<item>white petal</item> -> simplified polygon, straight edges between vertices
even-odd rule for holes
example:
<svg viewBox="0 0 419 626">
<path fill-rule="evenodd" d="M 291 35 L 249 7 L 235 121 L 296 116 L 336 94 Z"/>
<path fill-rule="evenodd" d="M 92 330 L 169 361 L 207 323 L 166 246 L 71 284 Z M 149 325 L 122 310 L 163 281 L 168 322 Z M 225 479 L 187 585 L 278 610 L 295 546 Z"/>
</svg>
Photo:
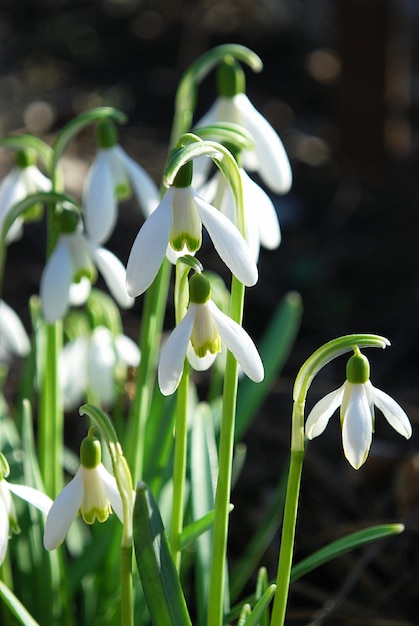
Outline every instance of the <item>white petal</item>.
<svg viewBox="0 0 419 626">
<path fill-rule="evenodd" d="M 138 345 L 130 338 L 125 335 L 119 335 L 115 337 L 115 346 L 117 353 L 119 362 L 132 367 L 138 367 L 140 360 L 140 351 Z"/>
<path fill-rule="evenodd" d="M 115 477 L 106 470 L 106 469 L 101 462 L 97 467 L 96 470 L 98 473 L 102 482 L 107 498 L 108 498 L 112 508 L 122 523 L 123 523 L 123 509 L 121 497 L 118 490 L 116 481 Z"/>
<path fill-rule="evenodd" d="M 113 177 L 109 167 L 109 161 L 105 150 L 99 150 L 97 155 L 87 175 L 83 189 L 83 199 L 85 223 L 87 232 L 96 243 L 102 243 L 107 240 L 112 233 L 116 223 L 117 217 L 117 204 Z"/>
<path fill-rule="evenodd" d="M 115 146 L 118 152 L 120 158 L 124 164 L 131 184 L 139 204 L 146 218 L 156 209 L 160 202 L 160 194 L 157 186 L 145 170 L 135 161 L 125 153 L 120 146 Z"/>
<path fill-rule="evenodd" d="M 333 414 L 340 405 L 342 401 L 343 393 L 344 389 L 342 384 L 340 388 L 328 394 L 315 404 L 306 420 L 305 431 L 307 439 L 312 439 L 320 435 L 325 429 L 329 421 Z"/>
<path fill-rule="evenodd" d="M 27 194 L 36 192 L 37 191 L 48 191 L 52 188 L 52 184 L 51 180 L 44 175 L 39 170 L 36 165 L 30 165 L 22 170 L 22 176 L 27 190 Z"/>
<path fill-rule="evenodd" d="M 84 488 L 83 475 L 83 468 L 79 467 L 78 471 L 72 480 L 63 489 L 54 502 L 47 516 L 44 533 L 44 545 L 47 550 L 52 550 L 56 548 L 63 542 L 68 531 L 79 510 L 83 497 Z"/>
<path fill-rule="evenodd" d="M 174 189 L 169 189 L 159 206 L 151 214 L 147 219 L 138 233 L 131 250 L 127 266 L 127 289 L 129 294 L 134 297 L 140 295 L 146 291 L 153 281 L 165 257 L 166 251 L 169 241 L 171 228 L 173 219 L 172 206 Z"/>
<path fill-rule="evenodd" d="M 69 295 L 69 303 L 73 306 L 79 306 L 85 303 L 90 295 L 91 289 L 91 283 L 86 276 L 82 276 L 80 281 L 76 283 L 72 283 L 70 286 Z"/>
<path fill-rule="evenodd" d="M 69 299 L 69 291 L 73 276 L 73 266 L 69 251 L 67 246 L 62 238 L 60 238 L 53 252 L 48 260 L 41 277 L 40 286 L 40 295 L 43 313 L 47 322 L 52 323 L 63 317 L 68 307 Z"/>
<path fill-rule="evenodd" d="M 0 300 L 0 341 L 5 343 L 7 351 L 9 351 L 18 356 L 26 356 L 30 351 L 30 340 L 20 319 L 10 306 L 7 305 L 4 301 Z"/>
<path fill-rule="evenodd" d="M 116 359 L 116 353 L 113 340 L 113 336 L 110 330 L 104 327 L 96 327 L 90 341 L 88 355 L 88 387 L 92 392 L 94 397 L 99 404 L 107 406 L 113 406 L 116 398 L 116 381 L 115 377 Z"/>
<path fill-rule="evenodd" d="M 172 332 L 162 348 L 158 368 L 158 380 L 160 389 L 163 395 L 167 396 L 174 393 L 179 384 L 183 370 L 185 358 L 191 335 L 195 317 L 196 309 L 196 304 L 191 303 L 185 316 Z"/>
<path fill-rule="evenodd" d="M 248 214 L 252 214 L 252 225 L 256 222 L 258 229 L 260 238 L 260 242 L 263 247 L 269 249 L 274 249 L 278 247 L 281 241 L 281 235 L 279 223 L 276 211 L 273 202 L 265 191 L 254 181 L 250 178 L 244 170 L 241 170 L 246 213 L 246 220 L 250 219 Z"/>
<path fill-rule="evenodd" d="M 192 368 L 196 371 L 205 371 L 209 369 L 214 362 L 219 353 L 216 353 L 213 354 L 209 352 L 203 357 L 198 357 L 195 352 L 190 342 L 187 349 L 187 358 Z"/>
<path fill-rule="evenodd" d="M 59 375 L 60 387 L 63 399 L 63 404 L 66 411 L 78 408 L 82 402 L 84 394 L 88 388 L 87 369 L 87 361 L 88 339 L 80 336 L 65 345 L 60 354 L 59 359 Z"/>
<path fill-rule="evenodd" d="M 371 385 L 373 389 L 373 399 L 374 403 L 382 412 L 388 422 L 396 431 L 407 439 L 411 437 L 412 433 L 412 428 L 409 420 L 406 414 L 399 404 L 391 397 L 382 391 Z"/>
<path fill-rule="evenodd" d="M 257 267 L 249 247 L 247 243 L 236 227 L 230 220 L 214 207 L 206 202 L 194 192 L 194 198 L 199 215 L 213 242 L 215 248 L 223 261 L 234 275 L 246 286 L 252 286 L 257 282 L 258 276 L 258 272 Z"/>
<path fill-rule="evenodd" d="M 126 271 L 124 266 L 118 258 L 110 251 L 102 247 L 91 245 L 90 248 L 94 262 L 102 276 L 113 297 L 122 308 L 130 308 L 134 303 L 134 299 L 128 295 L 126 288 Z"/>
<path fill-rule="evenodd" d="M 10 526 L 9 521 L 9 515 L 4 502 L 2 498 L 0 498 L 0 566 L 3 562 L 6 554 L 9 538 L 9 530 Z"/>
<path fill-rule="evenodd" d="M 207 304 L 209 308 L 218 332 L 222 340 L 225 344 L 230 352 L 232 352 L 245 374 L 255 382 L 261 382 L 264 377 L 264 368 L 259 354 L 252 340 L 242 327 L 221 311 L 217 307 L 214 302 L 210 300 Z"/>
<path fill-rule="evenodd" d="M 279 193 L 287 193 L 291 187 L 292 181 L 292 174 L 289 160 L 283 145 L 277 133 L 265 118 L 258 112 L 245 94 L 241 93 L 233 97 L 234 101 L 242 116 L 243 121 L 243 125 L 253 137 L 255 144 L 255 150 L 258 161 L 258 171 L 262 179 L 269 186 L 272 191 Z M 246 168 L 246 162 L 244 159 L 244 165 Z"/>
<path fill-rule="evenodd" d="M 342 437 L 344 452 L 347 459 L 356 470 L 364 463 L 368 455 L 372 440 L 373 422 L 371 411 L 365 387 L 363 384 L 352 384 L 346 381 L 344 385 L 344 396 L 342 402 Z"/>
<path fill-rule="evenodd" d="M 42 492 L 34 488 L 24 485 L 15 484 L 7 482 L 7 486 L 12 493 L 20 498 L 33 505 L 46 515 L 47 515 L 53 503 L 52 499 Z"/>
</svg>

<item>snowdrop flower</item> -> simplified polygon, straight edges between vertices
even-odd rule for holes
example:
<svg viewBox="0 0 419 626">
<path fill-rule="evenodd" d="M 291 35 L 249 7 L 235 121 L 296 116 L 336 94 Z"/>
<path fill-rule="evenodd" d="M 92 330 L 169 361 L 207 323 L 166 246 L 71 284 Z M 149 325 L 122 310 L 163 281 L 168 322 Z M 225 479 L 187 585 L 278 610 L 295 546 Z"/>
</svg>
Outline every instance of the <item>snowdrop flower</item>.
<svg viewBox="0 0 419 626">
<path fill-rule="evenodd" d="M 19 533 L 19 528 L 16 513 L 11 493 L 35 506 L 46 515 L 49 511 L 53 501 L 45 494 L 33 488 L 22 485 L 10 483 L 5 479 L 9 474 L 9 466 L 4 456 L 0 453 L 0 565 L 3 563 L 6 553 L 9 538 L 11 533 Z"/>
<path fill-rule="evenodd" d="M 131 339 L 124 335 L 114 336 L 110 330 L 103 326 L 97 326 L 90 336 L 80 336 L 65 345 L 59 357 L 59 373 L 64 407 L 65 411 L 74 409 L 82 404 L 84 396 L 89 392 L 94 399 L 94 402 L 102 406 L 114 406 L 117 394 L 117 379 L 118 375 L 126 377 L 127 366 L 135 367 L 139 364 L 140 356 L 139 348 Z"/>
<path fill-rule="evenodd" d="M 400 434 L 408 439 L 412 433 L 411 425 L 407 416 L 398 403 L 384 392 L 374 387 L 369 379 L 369 363 L 366 357 L 356 350 L 354 355 L 350 358 L 347 364 L 347 379 L 340 388 L 328 394 L 315 405 L 307 419 L 305 428 L 307 439 L 313 439 L 323 432 L 336 409 L 340 406 L 343 447 L 346 458 L 356 470 L 365 462 L 371 445 L 374 426 L 374 405 L 381 410 L 388 423 Z"/>
<path fill-rule="evenodd" d="M 130 308 L 135 301 L 126 293 L 125 282 L 125 269 L 123 265 L 115 255 L 106 249 L 97 245 L 79 230 L 73 232 L 60 234 L 55 248 L 47 262 L 40 280 L 40 294 L 44 316 L 48 323 L 52 323 L 64 316 L 70 303 L 71 285 L 78 282 L 85 276 L 91 281 L 95 278 L 96 269 L 101 273 L 113 297 L 122 308 Z M 81 286 L 85 291 L 85 284 Z"/>
<path fill-rule="evenodd" d="M 11 355 L 22 357 L 27 356 L 30 351 L 30 340 L 20 319 L 13 309 L 0 299 L 0 358 L 8 361 Z"/>
<path fill-rule="evenodd" d="M 255 382 L 263 381 L 264 374 L 264 368 L 258 352 L 253 342 L 243 328 L 225 314 L 221 312 L 211 299 L 210 285 L 208 280 L 203 274 L 195 274 L 191 279 L 189 284 L 190 292 L 190 303 L 185 316 L 172 332 L 162 349 L 158 368 L 158 379 L 160 388 L 163 395 L 171 395 L 179 385 L 188 348 L 191 344 L 197 360 L 204 361 L 204 366 L 196 369 L 207 369 L 221 349 L 221 340 L 225 343 L 227 349 L 231 351 L 237 360 L 245 374 Z"/>
<path fill-rule="evenodd" d="M 0 228 L 2 228 L 6 217 L 13 205 L 22 200 L 28 195 L 40 191 L 49 191 L 52 185 L 50 180 L 44 176 L 32 161 L 30 155 L 23 151 L 16 154 L 16 163 L 9 173 L 3 180 L 0 185 Z M 6 236 L 6 241 L 10 243 L 20 238 L 22 234 L 23 217 L 19 217 L 14 222 L 10 228 Z"/>
<path fill-rule="evenodd" d="M 251 172 L 256 170 L 266 185 L 274 192 L 283 194 L 289 191 L 292 183 L 292 174 L 290 164 L 282 142 L 276 132 L 266 119 L 258 112 L 245 93 L 245 79 L 244 74 L 239 65 L 232 59 L 227 58 L 218 70 L 217 81 L 219 96 L 209 110 L 196 124 L 196 128 L 220 122 L 225 122 L 239 124 L 249 132 L 253 139 L 255 146 L 254 151 L 243 151 L 243 167 Z"/>
<path fill-rule="evenodd" d="M 160 199 L 159 190 L 151 178 L 117 143 L 116 127 L 111 120 L 104 120 L 98 123 L 97 138 L 99 147 L 97 155 L 87 175 L 83 189 L 83 201 L 86 230 L 95 243 L 102 243 L 110 237 L 117 221 L 117 204 L 119 200 L 129 197 L 131 187 L 146 218 L 156 208 Z"/>
<path fill-rule="evenodd" d="M 47 517 L 44 534 L 44 545 L 47 550 L 52 550 L 60 546 L 79 511 L 85 523 L 92 525 L 96 519 L 100 522 L 106 521 L 113 510 L 121 521 L 123 521 L 123 511 L 121 499 L 114 476 L 108 472 L 101 462 L 101 446 L 99 440 L 89 433 L 87 437 L 83 439 L 80 449 L 80 456 L 81 464 L 75 476 L 64 488 L 53 503 Z"/>
<path fill-rule="evenodd" d="M 254 260 L 258 261 L 260 246 L 272 250 L 278 247 L 281 241 L 281 232 L 277 214 L 274 204 L 268 195 L 256 182 L 251 179 L 243 168 L 239 168 L 242 181 L 244 203 L 246 234 L 246 240 L 253 254 Z M 225 179 L 218 171 L 205 188 L 200 190 L 201 195 L 211 202 L 234 223 L 235 217 L 235 209 L 234 198 L 230 188 Z"/>
<path fill-rule="evenodd" d="M 130 295 L 135 296 L 142 294 L 150 285 L 154 279 L 166 254 L 168 243 L 176 251 L 182 251 L 186 245 L 188 253 L 194 253 L 200 248 L 202 240 L 202 226 L 204 225 L 220 257 L 238 279 L 247 286 L 255 285 L 258 275 L 257 268 L 248 245 L 236 226 L 218 210 L 200 197 L 190 185 L 192 177 L 192 163 L 188 162 L 179 172 L 172 187 L 168 190 L 160 204 L 144 223 L 137 236 L 132 247 L 127 266 L 127 290 Z"/>
</svg>

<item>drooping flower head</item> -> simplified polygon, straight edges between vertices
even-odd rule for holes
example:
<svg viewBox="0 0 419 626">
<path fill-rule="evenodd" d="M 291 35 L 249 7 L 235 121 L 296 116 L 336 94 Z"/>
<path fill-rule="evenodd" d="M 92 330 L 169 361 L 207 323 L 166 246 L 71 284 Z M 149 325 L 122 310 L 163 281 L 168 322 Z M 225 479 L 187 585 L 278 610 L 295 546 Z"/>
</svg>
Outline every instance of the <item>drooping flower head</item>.
<svg viewBox="0 0 419 626">
<path fill-rule="evenodd" d="M 2 181 L 0 185 L 0 229 L 3 228 L 4 221 L 14 204 L 18 203 L 29 195 L 39 191 L 49 191 L 52 186 L 51 181 L 45 176 L 41 172 L 36 165 L 31 153 L 28 151 L 21 151 L 16 154 L 16 162 L 8 174 Z M 6 241 L 9 243 L 20 238 L 23 231 L 23 217 L 18 217 L 11 226 L 6 235 Z"/>
<path fill-rule="evenodd" d="M 254 139 L 255 149 L 243 152 L 243 168 L 250 171 L 257 171 L 264 182 L 273 192 L 282 194 L 288 192 L 292 183 L 292 173 L 288 158 L 283 145 L 277 133 L 269 123 L 255 108 L 245 93 L 245 76 L 239 64 L 232 57 L 226 57 L 217 74 L 217 86 L 219 95 L 210 109 L 196 124 L 196 128 L 213 124 L 219 122 L 226 122 L 238 124 L 246 129 Z"/>
<path fill-rule="evenodd" d="M 181 168 L 157 209 L 150 215 L 138 233 L 131 250 L 127 266 L 127 291 L 132 296 L 140 295 L 148 288 L 154 279 L 164 259 L 169 243 L 173 250 L 179 252 L 186 248 L 189 253 L 194 253 L 200 248 L 202 241 L 202 225 L 205 227 L 220 257 L 235 276 L 248 287 L 256 283 L 258 274 L 256 265 L 248 245 L 236 226 L 216 208 L 201 198 L 191 186 L 192 174 L 192 161 Z"/>
<path fill-rule="evenodd" d="M 147 217 L 155 209 L 159 202 L 159 190 L 151 178 L 117 143 L 117 131 L 113 120 L 102 120 L 98 123 L 97 130 L 98 153 L 87 175 L 83 189 L 83 201 L 86 230 L 95 243 L 103 243 L 111 236 L 117 220 L 117 207 L 118 201 L 128 198 L 133 190 L 144 216 Z"/>
<path fill-rule="evenodd" d="M 106 521 L 113 510 L 121 521 L 123 521 L 123 511 L 121 499 L 114 476 L 108 472 L 101 462 L 101 446 L 99 440 L 90 432 L 88 436 L 82 440 L 80 451 L 80 466 L 75 476 L 64 488 L 54 502 L 49 512 L 46 522 L 44 536 L 44 545 L 47 550 L 55 549 L 63 542 L 68 531 L 77 514 L 80 513 L 84 521 L 88 524 L 93 524 L 97 519 L 100 523 Z"/>
<path fill-rule="evenodd" d="M 255 382 L 260 382 L 264 376 L 264 368 L 258 352 L 252 340 L 243 328 L 220 310 L 211 299 L 210 283 L 204 275 L 197 273 L 189 281 L 189 306 L 185 316 L 172 332 L 162 349 L 158 369 L 158 378 L 160 389 L 164 395 L 170 395 L 176 390 L 181 378 L 185 359 L 191 345 L 192 358 L 188 357 L 192 366 L 196 369 L 208 369 L 221 349 L 221 341 L 232 352 L 245 374 Z"/>
<path fill-rule="evenodd" d="M 368 359 L 356 349 L 353 356 L 348 361 L 346 371 L 346 380 L 340 388 L 330 393 L 320 400 L 314 407 L 307 418 L 305 429 L 307 439 L 312 439 L 318 436 L 323 432 L 336 409 L 340 406 L 340 415 L 343 447 L 346 458 L 356 470 L 366 461 L 372 441 L 372 436 L 374 429 L 374 405 L 381 411 L 388 422 L 398 433 L 408 439 L 412 433 L 411 425 L 405 412 L 395 400 L 385 393 L 373 386 L 370 380 L 370 369 Z"/>
<path fill-rule="evenodd" d="M 64 316 L 70 304 L 71 289 L 73 285 L 78 283 L 84 278 L 93 283 L 96 277 L 96 270 L 99 270 L 114 298 L 122 308 L 130 308 L 135 301 L 127 294 L 125 286 L 125 268 L 119 259 L 107 249 L 96 244 L 87 236 L 83 233 L 82 226 L 72 211 L 63 211 L 66 218 L 60 222 L 61 232 L 56 245 L 44 268 L 40 284 L 40 294 L 43 313 L 46 320 L 51 324 Z M 88 290 L 84 297 L 88 296 Z"/>
<path fill-rule="evenodd" d="M 23 325 L 20 319 L 14 310 L 2 300 L 0 300 L 0 360 L 8 361 L 11 355 L 22 357 L 27 356 L 31 347 L 29 338 Z"/>
</svg>

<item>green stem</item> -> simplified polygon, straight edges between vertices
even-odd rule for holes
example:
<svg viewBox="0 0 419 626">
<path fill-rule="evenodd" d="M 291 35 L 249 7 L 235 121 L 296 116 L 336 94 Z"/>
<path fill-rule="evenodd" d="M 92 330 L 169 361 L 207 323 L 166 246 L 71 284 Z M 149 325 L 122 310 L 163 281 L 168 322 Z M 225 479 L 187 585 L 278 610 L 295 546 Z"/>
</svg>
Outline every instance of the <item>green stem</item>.
<svg viewBox="0 0 419 626">
<path fill-rule="evenodd" d="M 40 404 L 38 431 L 39 459 L 42 478 L 47 494 L 54 498 L 62 488 L 63 464 L 63 412 L 60 399 L 58 376 L 58 356 L 61 348 L 62 334 L 62 325 L 60 321 L 45 326 L 45 350 L 46 358 L 43 371 Z"/>
<path fill-rule="evenodd" d="M 292 563 L 297 515 L 302 470 L 304 455 L 304 449 L 291 449 L 291 453 L 286 496 L 281 541 L 281 545 L 278 566 L 277 579 L 276 583 L 277 587 L 274 600 L 271 621 L 271 626 L 283 626 L 285 618 L 290 582 L 291 567 Z M 294 411 L 296 430 L 299 431 L 300 427 L 298 420 L 303 419 L 303 412 L 298 410 Z"/>
<path fill-rule="evenodd" d="M 180 538 L 183 527 L 184 495 L 185 489 L 185 480 L 187 456 L 187 415 L 188 401 L 189 379 L 189 368 L 186 359 L 183 374 L 177 393 L 177 401 L 175 431 L 174 467 L 173 474 L 173 496 L 172 513 L 170 531 L 170 542 L 173 558 L 177 569 L 179 572 L 181 559 Z"/>
<path fill-rule="evenodd" d="M 145 437 L 146 424 L 153 393 L 156 361 L 161 334 L 168 291 L 171 268 L 170 263 L 165 259 L 154 282 L 145 294 L 140 340 L 141 360 L 137 371 L 136 390 L 126 441 L 127 458 L 130 466 L 134 484 L 141 479 L 143 472 Z"/>
<path fill-rule="evenodd" d="M 208 626 L 222 626 L 224 610 L 223 604 L 225 583 L 225 572 L 231 487 L 232 460 L 233 456 L 236 402 L 238 379 L 238 363 L 232 354 L 228 351 L 227 356 L 224 382 L 223 399 L 223 404 L 219 448 L 219 470 L 216 491 L 212 561 L 211 566 L 207 622 Z M 244 299 L 244 286 L 233 276 L 231 298 L 231 316 L 236 322 L 241 323 Z"/>
<path fill-rule="evenodd" d="M 133 626 L 134 622 L 133 613 L 133 600 L 132 577 L 132 544 L 126 546 L 124 545 L 121 546 L 121 626 Z"/>
</svg>

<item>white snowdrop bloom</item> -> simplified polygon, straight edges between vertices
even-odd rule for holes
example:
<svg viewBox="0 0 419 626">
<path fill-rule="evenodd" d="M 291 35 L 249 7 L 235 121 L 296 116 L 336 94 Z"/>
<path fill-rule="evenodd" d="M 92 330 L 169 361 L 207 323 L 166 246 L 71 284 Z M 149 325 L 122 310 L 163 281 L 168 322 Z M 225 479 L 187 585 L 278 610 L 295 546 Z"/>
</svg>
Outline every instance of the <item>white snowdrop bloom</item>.
<svg viewBox="0 0 419 626">
<path fill-rule="evenodd" d="M 98 125 L 98 137 L 99 149 L 93 163 L 88 172 L 83 189 L 83 197 L 84 215 L 87 232 L 96 243 L 103 243 L 110 237 L 117 221 L 118 206 L 118 200 L 128 197 L 132 189 L 145 217 L 149 215 L 156 207 L 161 199 L 158 188 L 147 172 L 130 157 L 116 142 L 116 130 L 113 123 L 108 120 Z"/>
<path fill-rule="evenodd" d="M 267 249 L 272 250 L 278 247 L 281 241 L 281 232 L 276 209 L 270 197 L 256 182 L 251 179 L 244 169 L 240 168 L 240 173 L 242 182 L 245 218 L 246 240 L 257 262 L 261 246 Z M 234 223 L 235 219 L 235 207 L 234 198 L 230 188 L 222 174 L 218 171 L 204 188 L 200 190 L 201 195 L 211 202 Z"/>
<path fill-rule="evenodd" d="M 93 524 L 96 519 L 100 522 L 106 521 L 113 510 L 121 521 L 123 521 L 123 509 L 121 499 L 114 476 L 108 472 L 101 462 L 101 449 L 100 442 L 94 437 L 89 435 L 82 442 L 80 450 L 81 465 L 74 477 L 64 488 L 53 503 L 47 517 L 44 534 L 44 545 L 47 550 L 52 550 L 61 545 L 72 523 L 79 512 L 86 524 Z"/>
<path fill-rule="evenodd" d="M 340 407 L 340 414 L 344 454 L 351 465 L 357 470 L 365 462 L 371 445 L 374 428 L 374 405 L 381 411 L 388 422 L 398 433 L 408 439 L 412 433 L 411 425 L 405 412 L 395 400 L 385 393 L 373 386 L 369 379 L 369 363 L 366 357 L 358 351 L 349 360 L 347 366 L 347 379 L 341 387 L 322 398 L 314 407 L 307 418 L 305 429 L 307 439 L 312 439 L 320 435 L 325 429 L 334 412 Z"/>
<path fill-rule="evenodd" d="M 163 395 L 170 395 L 177 389 L 182 375 L 185 359 L 191 346 L 196 356 L 190 360 L 191 365 L 197 369 L 207 369 L 212 363 L 215 357 L 221 350 L 221 341 L 225 344 L 228 350 L 232 352 L 245 374 L 255 382 L 262 382 L 264 375 L 264 369 L 260 356 L 252 340 L 243 328 L 220 310 L 210 298 L 210 287 L 208 279 L 201 274 L 195 274 L 190 281 L 190 302 L 186 315 L 172 332 L 163 347 L 160 356 L 158 368 L 158 379 L 160 388 Z M 201 361 L 201 366 L 197 365 L 196 360 Z"/>
<path fill-rule="evenodd" d="M 6 217 L 13 205 L 22 200 L 30 194 L 40 191 L 47 191 L 51 190 L 52 185 L 50 180 L 40 172 L 35 164 L 25 165 L 26 166 L 15 165 L 10 171 L 0 184 L 0 228 L 2 228 Z M 6 241 L 9 243 L 20 238 L 22 234 L 23 218 L 19 216 L 11 226 L 6 236 Z"/>
<path fill-rule="evenodd" d="M 159 205 L 142 226 L 133 244 L 127 264 L 127 291 L 132 296 L 139 296 L 152 284 L 166 254 L 168 243 L 176 251 L 182 251 L 185 245 L 188 252 L 193 254 L 200 248 L 202 240 L 202 226 L 204 225 L 220 257 L 234 275 L 247 287 L 257 283 L 258 272 L 248 244 L 235 225 L 217 209 L 201 198 L 190 185 L 183 187 L 171 186 Z"/>
<path fill-rule="evenodd" d="M 242 152 L 242 161 L 244 169 L 251 171 L 256 170 L 266 185 L 274 192 L 282 194 L 288 192 L 292 183 L 292 173 L 288 157 L 279 136 L 268 121 L 257 110 L 251 102 L 245 92 L 245 76 L 241 67 L 232 57 L 228 56 L 219 67 L 217 73 L 217 86 L 219 95 L 209 110 L 196 124 L 196 128 L 222 122 L 238 124 L 244 128 L 252 136 L 254 143 L 254 149 Z"/>
<path fill-rule="evenodd" d="M 19 528 L 15 509 L 11 494 L 12 493 L 20 498 L 33 505 L 46 515 L 49 511 L 53 501 L 45 494 L 31 487 L 23 485 L 10 483 L 5 478 L 9 473 L 9 466 L 4 456 L 0 454 L 0 464 L 2 477 L 0 480 L 0 566 L 3 562 L 6 554 L 9 539 L 12 532 L 19 532 Z"/>
<path fill-rule="evenodd" d="M 71 285 L 80 281 L 84 276 L 91 280 L 95 278 L 96 270 L 100 272 L 112 295 L 121 308 L 130 308 L 135 300 L 129 296 L 125 288 L 126 276 L 125 268 L 119 259 L 108 250 L 97 245 L 81 232 L 76 231 L 69 233 L 63 233 L 59 236 L 56 246 L 47 262 L 41 277 L 40 292 L 43 313 L 46 320 L 51 323 L 64 316 L 70 303 Z M 88 294 L 83 284 L 82 289 Z"/>
<path fill-rule="evenodd" d="M 117 376 L 120 370 L 125 377 L 128 366 L 134 367 L 138 366 L 140 358 L 140 352 L 138 347 L 131 339 L 124 335 L 114 336 L 110 330 L 102 326 L 97 326 L 90 336 L 81 336 L 67 343 L 61 352 L 59 359 L 59 374 L 63 400 L 64 410 L 72 410 L 81 405 L 89 391 L 96 403 L 102 406 L 111 407 L 115 403 L 117 392 Z"/>
<path fill-rule="evenodd" d="M 29 338 L 20 319 L 13 309 L 2 300 L 0 300 L 0 357 L 7 361 L 12 355 L 23 357 L 28 355 L 31 347 Z"/>
</svg>

